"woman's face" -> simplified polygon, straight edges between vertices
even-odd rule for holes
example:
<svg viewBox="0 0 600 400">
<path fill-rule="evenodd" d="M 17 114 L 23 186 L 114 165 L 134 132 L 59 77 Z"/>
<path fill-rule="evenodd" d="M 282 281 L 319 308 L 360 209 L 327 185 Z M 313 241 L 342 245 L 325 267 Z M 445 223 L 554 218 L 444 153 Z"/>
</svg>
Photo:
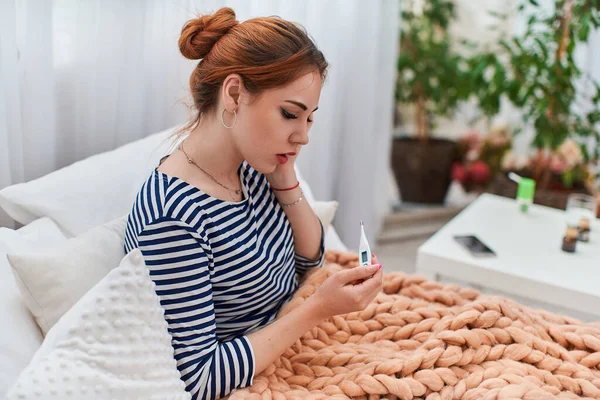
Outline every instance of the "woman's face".
<svg viewBox="0 0 600 400">
<path fill-rule="evenodd" d="M 313 72 L 302 76 L 286 86 L 265 91 L 250 101 L 245 101 L 241 95 L 237 115 L 237 121 L 233 132 L 237 145 L 245 160 L 255 169 L 265 174 L 273 172 L 279 163 L 292 161 L 285 156 L 286 153 L 299 153 L 302 146 L 308 143 L 308 132 L 312 125 L 315 111 L 318 106 L 322 82 L 319 73 Z M 231 114 L 226 124 L 231 124 Z"/>
</svg>

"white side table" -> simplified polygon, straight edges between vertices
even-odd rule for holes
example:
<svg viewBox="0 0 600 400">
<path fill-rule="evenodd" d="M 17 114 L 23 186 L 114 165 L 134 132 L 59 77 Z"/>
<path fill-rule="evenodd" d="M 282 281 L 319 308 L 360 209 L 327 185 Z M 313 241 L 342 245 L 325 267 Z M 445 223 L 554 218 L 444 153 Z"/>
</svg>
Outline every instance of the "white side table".
<svg viewBox="0 0 600 400">
<path fill-rule="evenodd" d="M 545 308 L 551 311 L 567 313 L 577 318 L 588 320 L 600 320 L 600 220 L 593 221 L 591 228 L 591 239 L 589 243 L 578 242 L 576 254 L 561 251 L 562 239 L 566 226 L 565 211 L 533 204 L 527 213 L 520 213 L 515 200 L 484 193 L 418 249 L 416 272 L 433 280 L 442 280 L 445 276 L 466 283 L 484 292 L 505 295 L 529 305 Z M 497 253 L 497 257 L 484 259 L 474 257 L 453 240 L 453 234 L 474 234 Z"/>
</svg>

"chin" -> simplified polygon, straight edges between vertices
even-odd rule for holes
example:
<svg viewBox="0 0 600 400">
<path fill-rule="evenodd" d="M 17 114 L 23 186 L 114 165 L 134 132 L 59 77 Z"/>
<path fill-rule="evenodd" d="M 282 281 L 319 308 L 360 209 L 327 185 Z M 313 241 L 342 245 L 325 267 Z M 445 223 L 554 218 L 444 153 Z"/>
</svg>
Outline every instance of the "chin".
<svg viewBox="0 0 600 400">
<path fill-rule="evenodd" d="M 277 167 L 278 163 L 277 162 L 273 163 L 262 163 L 258 162 L 258 163 L 251 160 L 246 159 L 249 165 L 257 171 L 263 174 L 269 174 L 274 172 Z"/>
</svg>

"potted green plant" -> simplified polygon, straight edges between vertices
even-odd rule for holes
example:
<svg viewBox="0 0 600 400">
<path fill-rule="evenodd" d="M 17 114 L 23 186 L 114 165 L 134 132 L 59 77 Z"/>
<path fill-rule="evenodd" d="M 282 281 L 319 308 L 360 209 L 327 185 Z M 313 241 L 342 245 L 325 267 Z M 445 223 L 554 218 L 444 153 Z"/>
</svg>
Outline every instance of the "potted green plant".
<svg viewBox="0 0 600 400">
<path fill-rule="evenodd" d="M 591 30 L 600 26 L 600 0 L 555 0 L 553 10 L 545 10 L 534 0 L 526 0 L 518 5 L 517 11 L 528 15 L 525 32 L 508 38 L 504 36 L 493 48 L 488 48 L 473 55 L 469 60 L 471 71 L 471 86 L 481 108 L 490 114 L 497 112 L 502 94 L 522 111 L 523 125 L 530 124 L 534 129 L 534 135 L 531 145 L 535 153 L 528 165 L 519 172 L 536 180 L 538 189 L 546 194 L 535 199 L 553 206 L 559 206 L 565 202 L 569 191 L 594 192 L 594 177 L 588 165 L 597 163 L 600 155 L 600 135 L 597 125 L 600 121 L 600 85 L 589 76 L 583 73 L 576 63 L 574 56 L 576 45 L 587 41 Z M 494 13 L 495 17 L 503 20 L 510 17 L 511 13 Z M 505 185 L 509 185 L 505 177 L 500 176 Z M 577 89 L 578 82 L 585 90 Z"/>
<path fill-rule="evenodd" d="M 450 0 L 431 0 L 423 2 L 404 1 L 401 13 L 400 52 L 397 62 L 398 76 L 396 90 L 396 100 L 398 104 L 405 105 L 410 104 L 415 106 L 415 116 L 416 135 L 395 137 L 392 146 L 392 165 L 403 202 L 443 203 L 450 183 L 451 165 L 455 159 L 457 147 L 455 141 L 431 137 L 431 132 L 436 122 L 436 117 L 451 115 L 462 100 L 467 100 L 470 88 L 466 83 L 467 75 L 465 58 L 456 51 L 448 29 L 450 23 L 455 17 L 454 3 Z"/>
</svg>

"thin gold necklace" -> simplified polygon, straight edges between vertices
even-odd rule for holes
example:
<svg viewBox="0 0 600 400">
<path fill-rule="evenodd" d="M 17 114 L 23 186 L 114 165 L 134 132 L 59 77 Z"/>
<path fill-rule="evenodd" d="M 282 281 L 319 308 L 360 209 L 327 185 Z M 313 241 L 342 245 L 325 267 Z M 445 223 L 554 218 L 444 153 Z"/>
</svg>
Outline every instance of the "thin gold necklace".
<svg viewBox="0 0 600 400">
<path fill-rule="evenodd" d="M 226 186 L 221 183 L 215 178 L 201 167 L 184 151 L 183 146 L 183 140 L 182 142 L 178 147 L 179 151 L 180 149 L 186 157 L 188 162 L 194 165 L 207 175 L 215 182 L 224 188 L 227 189 L 230 196 L 234 201 L 238 201 L 239 200 L 230 193 L 233 192 L 238 196 L 242 193 L 240 189 L 232 189 Z"/>
</svg>

